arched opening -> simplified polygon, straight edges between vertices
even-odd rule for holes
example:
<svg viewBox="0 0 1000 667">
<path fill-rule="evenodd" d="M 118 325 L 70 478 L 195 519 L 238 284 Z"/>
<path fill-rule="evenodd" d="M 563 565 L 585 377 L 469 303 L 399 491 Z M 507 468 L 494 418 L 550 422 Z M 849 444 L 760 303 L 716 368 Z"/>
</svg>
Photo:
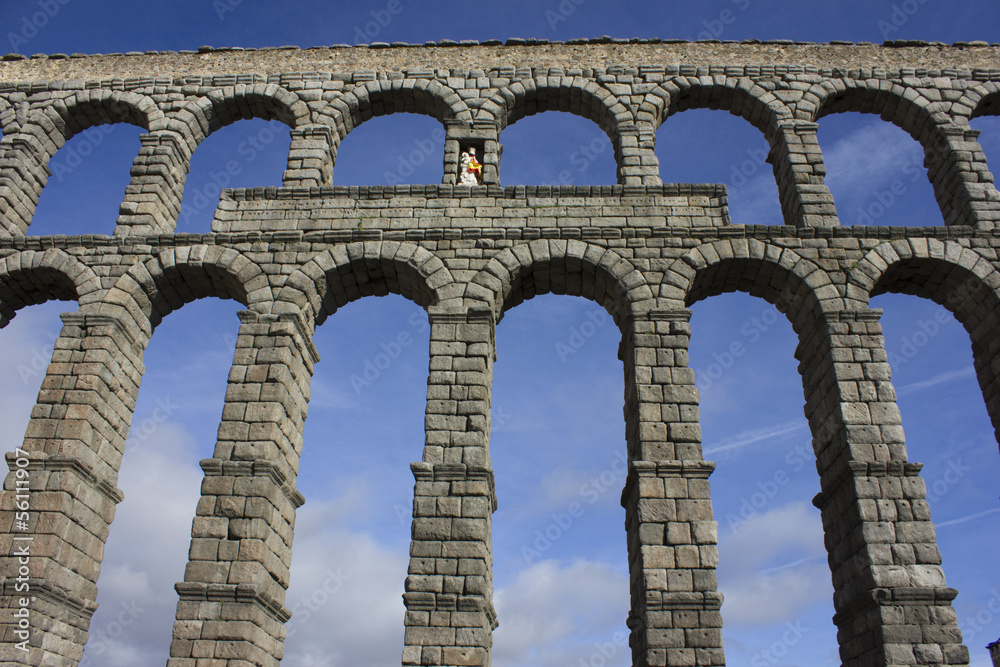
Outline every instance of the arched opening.
<svg viewBox="0 0 1000 667">
<path fill-rule="evenodd" d="M 202 233 L 209 232 L 222 189 L 281 186 L 291 142 L 288 125 L 278 120 L 269 121 L 255 118 L 236 122 L 218 129 L 205 139 L 193 153 L 177 226 L 177 233 Z"/>
<path fill-rule="evenodd" d="M 704 109 L 688 109 L 683 112 L 671 115 L 657 129 L 656 153 L 660 166 L 660 178 L 665 183 L 724 183 L 727 189 L 729 212 L 733 222 L 739 224 L 783 224 L 778 192 L 771 165 L 767 162 L 769 149 L 766 139 L 758 129 L 743 119 L 723 111 Z"/>
<path fill-rule="evenodd" d="M 978 140 L 987 159 L 987 163 L 995 179 L 1000 170 L 1000 115 L 982 115 L 971 119 L 969 123 L 972 128 L 980 132 Z M 996 181 L 993 186 L 996 187 Z"/>
<path fill-rule="evenodd" d="M 212 456 L 239 324 L 235 312 L 243 307 L 236 302 L 212 297 L 199 299 L 168 315 L 157 327 L 144 354 L 145 369 L 117 484 L 126 497 L 117 507 L 106 545 L 98 586 L 98 609 L 91 621 L 89 638 L 81 664 L 98 664 L 110 667 L 166 662 L 177 603 L 174 585 L 183 580 L 191 542 L 191 528 L 204 476 L 198 462 Z"/>
<path fill-rule="evenodd" d="M 445 127 L 432 116 L 412 113 L 394 113 L 370 119 L 354 129 L 343 139 L 338 148 L 333 180 L 334 185 L 372 185 L 439 184 L 442 180 L 444 157 Z"/>
<path fill-rule="evenodd" d="M 61 313 L 75 310 L 75 304 L 55 301 L 20 309 L 17 314 L 0 332 L 0 378 L 4 379 L 0 387 L 0 422 L 5 425 L 0 431 L 0 451 L 9 452 L 21 447 L 32 409 L 35 404 L 41 384 L 52 358 L 53 348 L 62 326 L 59 317 Z"/>
<path fill-rule="evenodd" d="M 507 311 L 497 330 L 497 361 L 494 368 L 491 449 L 498 503 L 493 522 L 494 589 L 499 626 L 494 633 L 493 664 L 502 667 L 534 667 L 557 664 L 601 664 L 618 667 L 632 664 L 625 621 L 630 609 L 627 545 L 620 499 L 628 468 L 621 408 L 624 392 L 622 366 L 616 355 L 622 335 L 606 310 L 592 300 L 547 294 L 534 297 Z"/>
<path fill-rule="evenodd" d="M 290 583 L 285 604 L 294 614 L 286 626 L 285 663 L 302 665 L 322 664 L 369 665 L 398 663 L 403 648 L 404 610 L 402 598 L 407 571 L 414 482 L 408 464 L 421 460 L 430 331 L 427 315 L 419 305 L 393 294 L 383 299 L 360 299 L 338 309 L 317 331 L 313 339 L 322 359 L 315 367 L 297 486 L 307 501 L 297 512 Z"/>
<path fill-rule="evenodd" d="M 51 174 L 42 193 L 28 232 L 30 236 L 99 234 L 110 235 L 114 232 L 121 203 L 130 180 L 130 169 L 140 147 L 139 136 L 145 132 L 142 128 L 123 123 L 93 126 L 72 136 L 47 164 Z"/>
<path fill-rule="evenodd" d="M 801 664 L 839 666 L 840 662 L 833 616 L 833 592 L 819 511 L 809 502 L 820 489 L 809 427 L 802 413 L 802 383 L 793 354 L 798 341 L 787 318 L 766 301 L 738 293 L 716 295 L 692 305 L 690 359 L 700 393 L 700 411 L 704 459 L 718 464 L 710 480 L 719 547 L 718 586 L 722 595 L 723 640 L 728 664 Z"/>
<path fill-rule="evenodd" d="M 594 121 L 566 112 L 544 112 L 520 120 L 504 129 L 500 138 L 503 148 L 500 164 L 501 183 L 506 186 L 515 185 L 612 185 L 618 182 L 614 147 L 608 135 Z"/>
<path fill-rule="evenodd" d="M 854 112 L 828 114 L 819 120 L 818 140 L 822 148 L 827 174 L 825 181 L 833 196 L 841 224 L 877 226 L 893 225 L 912 226 L 933 226 L 943 224 L 940 208 L 936 200 L 924 166 L 924 148 L 904 130 L 876 116 Z"/>
<path fill-rule="evenodd" d="M 994 431 L 986 412 L 973 364 L 968 333 L 945 306 L 917 297 L 900 294 L 882 294 L 872 299 L 872 306 L 885 309 L 881 321 L 906 440 L 908 460 L 924 464 L 920 474 L 927 487 L 927 501 L 935 528 L 947 585 L 960 591 L 953 603 L 965 645 L 970 649 L 974 664 L 985 657 L 981 647 L 1000 636 L 1000 588 L 996 584 L 1000 576 L 995 559 L 982 557 L 996 550 L 994 536 L 1000 532 L 1000 508 L 996 496 L 996 481 L 1000 468 Z"/>
</svg>

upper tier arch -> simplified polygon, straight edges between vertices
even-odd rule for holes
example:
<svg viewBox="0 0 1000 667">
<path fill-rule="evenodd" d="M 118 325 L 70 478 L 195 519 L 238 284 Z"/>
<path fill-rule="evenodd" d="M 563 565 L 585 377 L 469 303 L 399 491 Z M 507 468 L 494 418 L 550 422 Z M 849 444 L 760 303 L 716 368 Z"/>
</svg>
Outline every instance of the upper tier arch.
<svg viewBox="0 0 1000 667">
<path fill-rule="evenodd" d="M 266 312 L 272 297 L 267 277 L 255 263 L 234 249 L 209 245 L 194 245 L 167 249 L 145 262 L 133 264 L 114 284 L 97 306 L 99 312 L 115 315 L 139 332 L 147 340 L 164 317 L 197 298 L 214 297 L 233 299 L 252 310 Z"/>
<path fill-rule="evenodd" d="M 933 239 L 911 239 L 882 244 L 872 249 L 848 275 L 848 291 L 860 300 L 888 292 L 907 294 L 929 299 L 949 310 L 969 333 L 977 377 L 994 427 L 1000 438 L 1000 375 L 997 371 L 995 360 L 1000 358 L 1000 338 L 996 335 L 1000 322 L 1000 272 L 982 255 L 956 242 Z"/>
<path fill-rule="evenodd" d="M 606 88 L 593 81 L 579 77 L 539 77 L 519 79 L 501 88 L 489 99 L 482 104 L 481 111 L 490 114 L 489 120 L 495 120 L 500 131 L 522 118 L 546 111 L 564 111 L 583 117 L 594 122 L 615 142 L 621 127 L 634 121 L 631 111 Z"/>
<path fill-rule="evenodd" d="M 544 240 L 540 239 L 501 250 L 470 282 L 469 297 L 483 301 L 493 313 L 495 321 L 499 322 L 505 312 L 525 300 L 541 294 L 550 293 L 584 297 L 594 301 L 606 309 L 620 327 L 634 314 L 651 309 L 655 303 L 652 291 L 643 276 L 624 258 L 612 249 L 602 247 L 575 240 Z"/>
<path fill-rule="evenodd" d="M 705 77 L 675 77 L 661 84 L 645 95 L 637 112 L 637 121 L 648 124 L 655 130 L 670 116 L 680 111 L 701 108 L 725 110 L 746 120 L 763 133 L 769 141 L 781 121 L 792 118 L 792 110 L 773 93 L 763 88 L 748 78 Z"/>
<path fill-rule="evenodd" d="M 382 296 L 392 293 L 399 294 L 425 308 L 460 301 L 451 273 L 438 256 L 413 243 L 390 241 L 354 242 L 334 248 L 318 255 L 290 275 L 277 293 L 273 312 L 302 314 L 313 328 L 322 324 L 327 317 L 346 304 L 365 296 Z"/>
<path fill-rule="evenodd" d="M 821 321 L 825 313 L 844 310 L 845 301 L 828 274 L 813 262 L 802 257 L 792 249 L 769 244 L 753 239 L 731 239 L 700 245 L 673 262 L 664 274 L 661 296 L 676 308 L 687 307 L 703 299 L 723 293 L 737 291 L 763 298 L 787 316 L 796 334 L 801 334 L 809 322 Z"/>
<path fill-rule="evenodd" d="M 186 100 L 179 108 L 168 113 L 162 123 L 150 129 L 173 131 L 188 139 L 191 153 L 212 133 L 239 120 L 259 119 L 280 121 L 292 129 L 309 123 L 311 114 L 306 104 L 295 94 L 274 84 L 240 85 L 214 88 L 202 96 Z"/>
<path fill-rule="evenodd" d="M 449 120 L 472 121 L 472 114 L 468 106 L 453 89 L 435 80 L 421 79 L 414 81 L 395 79 L 370 81 L 353 87 L 332 99 L 316 113 L 317 123 L 334 127 L 339 142 L 364 122 L 374 117 L 396 113 L 413 113 L 430 116 L 443 123 Z"/>
<path fill-rule="evenodd" d="M 51 248 L 44 251 L 26 250 L 0 257 L 0 328 L 6 326 L 20 308 L 25 306 L 43 303 L 49 300 L 61 300 L 86 302 L 88 296 L 100 290 L 100 280 L 92 269 L 64 251 Z"/>
</svg>

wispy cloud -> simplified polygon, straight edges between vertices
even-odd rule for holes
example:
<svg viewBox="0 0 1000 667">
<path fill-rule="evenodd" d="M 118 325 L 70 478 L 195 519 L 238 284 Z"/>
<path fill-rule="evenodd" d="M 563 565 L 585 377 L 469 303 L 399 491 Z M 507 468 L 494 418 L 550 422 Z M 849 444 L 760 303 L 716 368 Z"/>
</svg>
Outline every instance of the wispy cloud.
<svg viewBox="0 0 1000 667">
<path fill-rule="evenodd" d="M 859 127 L 831 145 L 823 145 L 823 123 L 821 119 L 819 137 L 824 153 L 824 161 L 829 170 L 826 180 L 827 185 L 836 192 L 854 191 L 866 196 L 875 188 L 879 187 L 897 177 L 903 164 L 910 161 L 918 166 L 922 165 L 922 147 L 899 128 L 878 118 L 862 119 Z"/>
<path fill-rule="evenodd" d="M 1000 508 L 993 508 L 988 510 L 958 518 L 942 522 L 936 522 L 936 527 L 943 527 L 965 523 L 971 521 L 1000 512 Z"/>
<path fill-rule="evenodd" d="M 975 369 L 971 365 L 958 370 L 945 372 L 923 381 L 916 382 L 897 388 L 897 394 L 902 395 L 933 387 L 942 384 L 969 377 L 975 375 Z"/>
<path fill-rule="evenodd" d="M 808 426 L 803 420 L 794 420 L 781 423 L 764 428 L 747 430 L 725 439 L 715 445 L 705 449 L 703 453 L 707 456 L 726 452 L 735 453 L 749 445 L 765 440 L 775 438 L 802 430 Z"/>
<path fill-rule="evenodd" d="M 529 664 L 539 667 L 557 667 L 566 665 L 587 664 L 599 645 L 605 647 L 601 663 L 611 667 L 622 667 L 631 664 L 631 655 L 625 639 L 628 631 L 625 622 L 629 607 L 629 587 L 627 575 L 614 569 L 610 564 L 582 559 L 567 563 L 550 560 L 539 562 L 523 570 L 506 586 L 497 589 L 495 599 L 500 625 L 496 632 L 492 663 L 500 667 L 511 667 Z"/>
<path fill-rule="evenodd" d="M 751 518 L 743 529 L 734 534 L 724 535 L 720 540 L 719 587 L 725 597 L 723 613 L 726 622 L 737 625 L 760 626 L 792 618 L 833 595 L 826 558 L 819 512 L 803 502 L 794 502 Z"/>
</svg>

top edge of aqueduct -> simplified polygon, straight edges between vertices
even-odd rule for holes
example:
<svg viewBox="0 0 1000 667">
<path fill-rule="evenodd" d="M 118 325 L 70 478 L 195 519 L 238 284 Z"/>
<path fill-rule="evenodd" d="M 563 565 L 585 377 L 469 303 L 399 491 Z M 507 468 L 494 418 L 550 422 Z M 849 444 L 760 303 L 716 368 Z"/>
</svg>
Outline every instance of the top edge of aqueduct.
<svg viewBox="0 0 1000 667">
<path fill-rule="evenodd" d="M 738 42 L 663 40 L 631 40 L 601 38 L 552 42 L 530 39 L 493 40 L 484 42 L 443 40 L 422 45 L 374 43 L 354 46 L 235 48 L 200 47 L 197 51 L 158 51 L 105 54 L 36 54 L 29 57 L 11 53 L 0 59 L 0 82 L 89 79 L 125 74 L 129 76 L 200 76 L 229 71 L 266 76 L 295 71 L 362 70 L 391 72 L 422 68 L 463 69 L 604 66 L 630 66 L 680 63 L 696 66 L 771 66 L 792 65 L 805 68 L 854 70 L 877 69 L 894 70 L 955 68 L 960 75 L 1000 68 L 1000 45 L 983 42 L 958 42 L 952 45 L 912 40 L 882 44 L 837 42 L 827 43 L 807 43 L 784 40 Z"/>
</svg>

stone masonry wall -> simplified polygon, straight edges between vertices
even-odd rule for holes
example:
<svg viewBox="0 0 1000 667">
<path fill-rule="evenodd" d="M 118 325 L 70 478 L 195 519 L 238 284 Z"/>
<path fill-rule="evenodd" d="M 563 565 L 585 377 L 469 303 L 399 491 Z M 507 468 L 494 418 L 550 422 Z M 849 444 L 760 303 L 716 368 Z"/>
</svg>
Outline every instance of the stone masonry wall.
<svg viewBox="0 0 1000 667">
<path fill-rule="evenodd" d="M 690 304 L 722 292 L 744 291 L 774 303 L 793 325 L 817 469 L 842 663 L 849 667 L 969 664 L 943 572 L 919 464 L 908 460 L 877 311 L 868 307 L 870 297 L 888 291 L 916 294 L 946 306 L 969 331 L 978 377 L 993 425 L 1000 429 L 997 316 L 1000 311 L 1000 199 L 969 118 L 1000 111 L 1000 50 L 997 46 L 679 43 L 607 41 L 545 44 L 501 43 L 326 48 L 3 59 L 0 69 L 0 326 L 26 306 L 55 298 L 77 302 L 66 316 L 21 450 L 12 454 L 0 504 L 0 572 L 4 609 L 0 663 L 76 667 L 94 610 L 103 546 L 120 495 L 117 478 L 142 373 L 142 354 L 163 317 L 195 299 L 215 295 L 244 305 L 214 457 L 201 462 L 205 475 L 177 609 L 168 667 L 273 667 L 282 660 L 296 509 L 305 501 L 295 487 L 315 351 L 312 334 L 339 307 L 363 297 L 397 292 L 425 309 L 432 327 L 423 459 L 412 464 L 415 486 L 402 665 L 487 666 L 497 617 L 493 604 L 491 518 L 496 502 L 489 452 L 490 410 L 496 324 L 510 307 L 544 292 L 582 296 L 604 306 L 621 330 L 628 476 L 622 493 L 631 578 L 630 643 L 635 667 L 724 665 L 716 528 L 709 489 L 714 464 L 703 459 L 694 373 L 688 366 Z M 932 227 L 841 227 L 816 138 L 816 118 L 841 111 L 878 113 L 922 143 L 943 223 Z M 654 131 L 670 114 L 703 107 L 726 109 L 753 124 L 766 136 L 784 218 L 767 225 L 731 225 L 723 185 L 660 184 Z M 133 123 L 146 129 L 113 236 L 26 236 L 52 155 L 74 134 L 96 124 Z M 209 234 L 177 234 L 176 225 L 191 156 L 205 137 L 222 126 L 250 117 L 281 120 L 293 137 L 283 187 L 224 190 Z M 503 186 L 498 177 L 503 128 L 546 109 L 578 114 L 600 125 L 614 144 L 619 183 L 593 187 Z M 387 187 L 331 187 L 338 143 L 362 121 L 393 112 L 418 112 L 437 118 L 446 130 L 441 183 Z M 459 152 L 469 145 L 483 149 L 484 185 L 455 186 Z M 29 537 L 33 556 L 23 569 L 17 550 Z M 22 508 L 24 479 L 33 494 Z"/>
</svg>

